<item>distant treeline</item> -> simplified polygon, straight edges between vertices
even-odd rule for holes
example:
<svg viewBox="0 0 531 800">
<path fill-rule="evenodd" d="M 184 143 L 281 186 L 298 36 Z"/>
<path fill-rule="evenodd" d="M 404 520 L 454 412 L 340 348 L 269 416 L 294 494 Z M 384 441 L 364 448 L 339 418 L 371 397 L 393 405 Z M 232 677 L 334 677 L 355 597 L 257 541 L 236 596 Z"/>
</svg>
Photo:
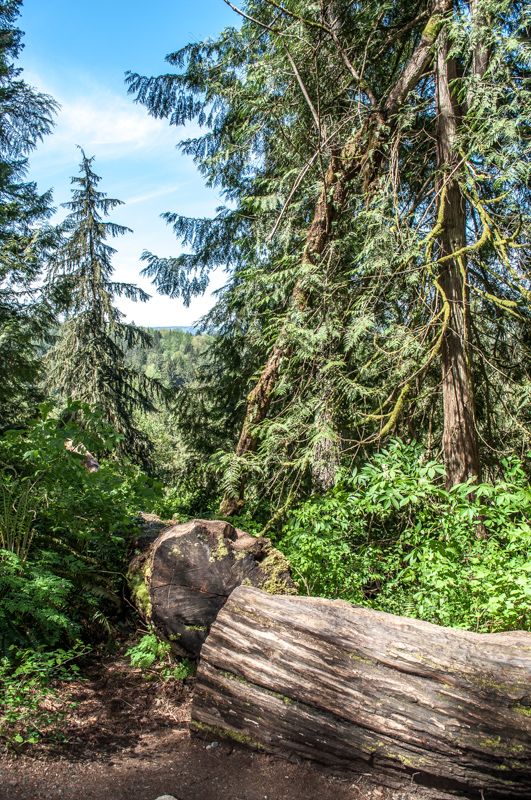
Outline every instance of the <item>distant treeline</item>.
<svg viewBox="0 0 531 800">
<path fill-rule="evenodd" d="M 143 373 L 150 378 L 157 378 L 169 387 L 178 387 L 190 382 L 193 378 L 194 372 L 194 365 L 197 365 L 198 356 L 205 351 L 211 337 L 205 334 L 196 334 L 185 328 L 149 328 L 145 330 L 151 335 L 151 345 L 144 347 L 134 346 L 128 350 L 127 359 L 130 366 Z"/>
</svg>

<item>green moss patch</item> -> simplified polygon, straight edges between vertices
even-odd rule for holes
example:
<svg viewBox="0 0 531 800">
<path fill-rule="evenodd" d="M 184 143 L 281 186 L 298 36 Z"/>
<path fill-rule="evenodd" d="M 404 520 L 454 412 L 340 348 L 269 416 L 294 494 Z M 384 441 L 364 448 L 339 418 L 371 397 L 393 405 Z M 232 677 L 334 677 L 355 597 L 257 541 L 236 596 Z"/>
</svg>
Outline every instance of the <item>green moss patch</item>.
<svg viewBox="0 0 531 800">
<path fill-rule="evenodd" d="M 297 595 L 297 589 L 292 583 L 289 577 L 289 563 L 285 556 L 271 546 L 270 545 L 267 555 L 260 564 L 260 569 L 263 576 L 258 588 L 270 594 L 276 594 Z"/>
</svg>

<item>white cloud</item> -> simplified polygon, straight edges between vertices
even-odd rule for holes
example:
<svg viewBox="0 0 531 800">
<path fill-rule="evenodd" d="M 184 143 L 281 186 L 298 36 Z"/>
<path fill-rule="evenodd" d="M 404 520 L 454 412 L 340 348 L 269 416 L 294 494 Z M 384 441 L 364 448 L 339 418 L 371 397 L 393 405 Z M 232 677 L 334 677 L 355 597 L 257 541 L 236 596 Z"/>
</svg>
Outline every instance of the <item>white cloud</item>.
<svg viewBox="0 0 531 800">
<path fill-rule="evenodd" d="M 61 163 L 62 157 L 71 161 L 71 151 L 78 143 L 91 155 L 94 151 L 99 157 L 118 158 L 143 150 L 150 151 L 162 146 L 173 148 L 182 135 L 181 131 L 170 127 L 167 121 L 150 117 L 145 107 L 134 103 L 132 98 L 116 92 L 89 80 L 83 75 L 71 76 L 67 92 L 57 90 L 57 86 L 48 85 L 39 74 L 26 69 L 25 78 L 29 84 L 53 97 L 60 105 L 53 133 L 45 138 L 37 151 L 36 158 L 44 157 L 53 158 L 55 163 Z"/>
<path fill-rule="evenodd" d="M 53 134 L 47 138 L 39 150 L 41 155 L 52 152 L 64 153 L 67 148 L 69 160 L 71 148 L 77 144 L 82 145 L 88 153 L 97 152 L 100 157 L 115 157 L 146 149 L 152 150 L 163 143 L 174 144 L 177 137 L 164 120 L 156 120 L 148 115 L 145 109 L 111 93 L 102 93 L 98 96 L 72 100 L 59 100 L 61 107 Z"/>
<path fill-rule="evenodd" d="M 82 137 L 90 146 L 124 146 L 136 148 L 143 147 L 164 132 L 166 127 L 163 123 L 148 116 L 144 109 L 134 106 L 124 106 L 123 101 L 109 97 L 106 103 L 95 105 L 86 100 L 64 105 L 61 117 L 59 130 L 71 140 Z"/>
</svg>

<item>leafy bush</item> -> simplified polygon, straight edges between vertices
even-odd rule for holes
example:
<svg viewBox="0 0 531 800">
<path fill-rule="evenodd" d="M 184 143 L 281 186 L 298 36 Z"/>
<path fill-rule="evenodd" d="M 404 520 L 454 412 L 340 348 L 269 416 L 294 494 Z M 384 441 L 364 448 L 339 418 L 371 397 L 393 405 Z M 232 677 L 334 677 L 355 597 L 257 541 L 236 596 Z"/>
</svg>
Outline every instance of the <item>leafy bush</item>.
<svg viewBox="0 0 531 800">
<path fill-rule="evenodd" d="M 100 471 L 91 473 L 83 466 L 83 456 L 64 448 L 68 438 L 99 454 L 113 450 L 114 434 L 86 407 L 74 406 L 75 414 L 83 413 L 83 429 L 73 422 L 63 423 L 52 416 L 50 405 L 42 407 L 42 417 L 24 429 L 7 431 L 0 440 L 0 497 L 4 500 L 0 524 L 0 652 L 7 653 L 10 643 L 22 647 L 46 644 L 52 647 L 80 636 L 85 628 L 94 637 L 109 629 L 109 621 L 120 608 L 123 565 L 128 541 L 134 529 L 134 517 L 140 509 L 150 510 L 160 493 L 159 487 L 145 477 L 137 466 L 100 457 Z"/>
<path fill-rule="evenodd" d="M 35 532 L 34 525 L 35 511 L 31 506 L 31 499 L 34 487 L 30 480 L 26 479 L 17 482 L 9 481 L 0 484 L 0 549 L 12 552 L 19 557 L 22 562 L 26 560 Z"/>
<path fill-rule="evenodd" d="M 530 628 L 531 572 L 530 552 L 531 540 L 531 493 L 522 465 L 515 459 L 504 461 L 504 479 L 494 485 L 466 483 L 446 490 L 443 484 L 444 469 L 439 463 L 424 460 L 419 446 L 395 440 L 360 469 L 343 476 L 335 488 L 322 497 L 312 497 L 292 512 L 277 544 L 288 557 L 295 573 L 310 594 L 347 599 L 351 602 L 444 625 L 483 631 Z"/>
<path fill-rule="evenodd" d="M 5 745 L 16 749 L 25 744 L 33 744 L 44 738 L 56 738 L 60 733 L 60 726 L 71 704 L 65 706 L 65 702 L 57 702 L 58 695 L 54 687 L 56 681 L 71 681 L 79 678 L 79 667 L 74 662 L 87 653 L 89 649 L 77 642 L 70 650 L 59 649 L 47 652 L 41 649 L 21 649 L 10 646 L 8 655 L 0 658 L 0 738 Z"/>
<path fill-rule="evenodd" d="M 57 554 L 49 551 L 41 552 L 35 560 L 29 560 L 23 563 L 16 554 L 0 550 L 0 653 L 8 653 L 11 644 L 38 644 L 46 643 L 53 647 L 63 638 L 73 638 L 81 631 L 77 620 L 72 612 L 71 601 L 75 594 L 74 580 L 57 573 L 62 572 Z"/>
<path fill-rule="evenodd" d="M 185 658 L 176 664 L 172 657 L 170 644 L 158 638 L 155 630 L 151 630 L 141 637 L 138 642 L 127 650 L 126 654 L 129 658 L 132 666 L 144 670 L 148 674 L 158 674 L 165 680 L 172 679 L 182 680 L 193 674 L 193 665 Z"/>
</svg>

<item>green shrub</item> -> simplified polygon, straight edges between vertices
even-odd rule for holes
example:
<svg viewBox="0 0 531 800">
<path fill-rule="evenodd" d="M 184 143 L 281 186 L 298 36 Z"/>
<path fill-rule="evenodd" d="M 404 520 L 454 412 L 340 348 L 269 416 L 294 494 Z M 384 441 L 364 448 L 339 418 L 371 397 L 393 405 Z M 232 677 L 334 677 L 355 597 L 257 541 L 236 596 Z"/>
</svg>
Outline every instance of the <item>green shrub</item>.
<svg viewBox="0 0 531 800">
<path fill-rule="evenodd" d="M 322 497 L 312 497 L 292 512 L 277 544 L 289 558 L 295 574 L 309 594 L 338 598 L 390 612 L 420 618 L 439 624 L 483 631 L 529 628 L 531 600 L 531 493 L 522 465 L 515 459 L 504 462 L 504 479 L 494 484 L 461 484 L 448 491 L 443 486 L 444 467 L 434 461 L 425 461 L 418 445 L 394 441 L 361 468 L 343 477 L 335 488 Z"/>
<path fill-rule="evenodd" d="M 8 655 L 0 657 L 0 740 L 8 747 L 16 749 L 25 744 L 33 744 L 44 738 L 53 739 L 61 736 L 61 724 L 72 705 L 58 700 L 58 695 L 54 685 L 56 681 L 71 681 L 79 678 L 79 668 L 75 661 L 87 654 L 89 649 L 77 642 L 70 650 L 59 649 L 52 651 L 21 649 L 10 646 Z"/>
<path fill-rule="evenodd" d="M 143 635 L 136 644 L 129 648 L 126 652 L 132 666 L 145 671 L 147 676 L 154 675 L 160 675 L 164 680 L 173 679 L 182 680 L 193 674 L 194 669 L 192 664 L 185 657 L 176 664 L 172 656 L 170 644 L 160 639 L 154 630 L 150 630 L 147 634 Z"/>
<path fill-rule="evenodd" d="M 24 563 L 29 552 L 35 532 L 34 523 L 36 512 L 32 505 L 31 499 L 34 492 L 34 484 L 27 478 L 20 481 L 16 481 L 7 479 L 0 484 L 0 549 L 13 553 Z"/>
<path fill-rule="evenodd" d="M 73 410 L 83 414 L 83 428 L 72 422 L 64 424 L 52 416 L 50 406 L 44 406 L 42 417 L 24 429 L 7 431 L 0 440 L 0 487 L 3 509 L 0 525 L 0 652 L 6 653 L 10 643 L 22 647 L 46 644 L 52 647 L 87 633 L 95 638 L 109 630 L 110 621 L 120 609 L 125 556 L 130 538 L 135 529 L 134 519 L 139 510 L 151 510 L 160 493 L 160 488 L 144 476 L 137 466 L 100 457 L 100 471 L 91 473 L 84 468 L 83 457 L 65 448 L 65 439 L 80 443 L 96 454 L 112 451 L 115 435 L 90 410 L 77 404 Z"/>
<path fill-rule="evenodd" d="M 54 648 L 61 639 L 74 639 L 80 632 L 80 625 L 72 613 L 71 600 L 75 592 L 74 581 L 58 573 L 63 565 L 59 564 L 57 554 L 49 551 L 41 551 L 36 558 L 21 562 L 18 556 L 7 551 L 0 551 L 0 653 L 7 653 L 12 643 L 37 645 L 45 643 Z"/>
</svg>

